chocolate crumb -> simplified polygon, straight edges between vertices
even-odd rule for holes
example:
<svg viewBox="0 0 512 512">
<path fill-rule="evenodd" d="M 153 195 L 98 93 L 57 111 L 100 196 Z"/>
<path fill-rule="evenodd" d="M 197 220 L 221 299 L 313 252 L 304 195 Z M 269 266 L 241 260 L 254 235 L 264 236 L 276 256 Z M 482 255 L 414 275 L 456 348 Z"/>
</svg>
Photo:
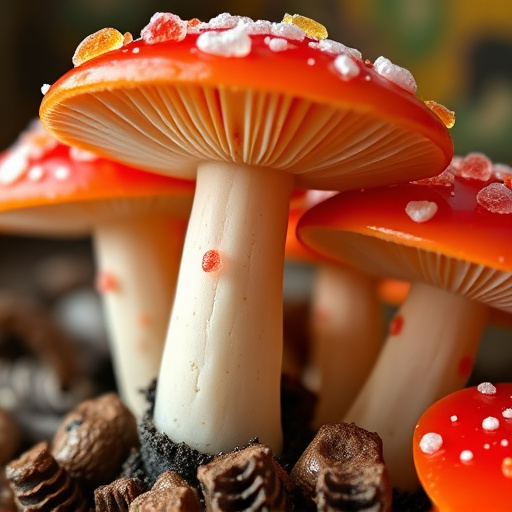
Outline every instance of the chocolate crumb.
<svg viewBox="0 0 512 512">
<path fill-rule="evenodd" d="M 356 472 L 355 479 L 358 480 L 357 473 L 366 468 L 376 468 L 375 476 L 379 475 L 379 481 L 372 480 L 372 486 L 376 486 L 383 509 L 391 503 L 391 489 L 387 472 L 384 466 L 382 450 L 382 440 L 378 435 L 361 428 L 352 423 L 341 423 L 322 426 L 313 440 L 301 456 L 292 470 L 290 475 L 294 499 L 304 500 L 310 506 L 317 501 L 317 492 L 320 474 L 329 470 Z M 353 489 L 351 492 L 358 492 Z"/>
<path fill-rule="evenodd" d="M 264 445 L 256 444 L 244 449 L 215 457 L 211 462 L 198 468 L 198 477 L 205 497 L 206 507 L 209 512 L 234 512 L 242 510 L 250 512 L 263 510 L 286 511 L 291 509 L 291 502 L 289 494 L 287 474 L 274 458 L 270 449 Z"/>
<path fill-rule="evenodd" d="M 138 480 L 124 477 L 114 480 L 112 483 L 98 487 L 94 492 L 95 512 L 128 512 L 130 504 L 143 492 L 143 488 L 141 484 Z"/>
<path fill-rule="evenodd" d="M 130 453 L 131 449 L 138 446 L 139 442 L 136 419 L 126 406 L 122 403 L 117 393 L 108 393 L 97 398 L 83 401 L 72 411 L 66 415 L 56 432 L 52 444 L 52 453 L 56 460 L 69 472 L 71 476 L 87 486 L 94 488 L 100 485 L 107 484 L 119 476 L 123 463 Z"/>
<path fill-rule="evenodd" d="M 132 503 L 128 512 L 152 512 L 156 511 L 165 512 L 200 512 L 203 510 L 196 490 L 189 485 L 185 480 L 176 473 L 172 471 L 166 471 L 159 476 L 151 490 L 139 496 Z"/>
<path fill-rule="evenodd" d="M 78 486 L 65 469 L 60 466 L 51 454 L 48 443 L 40 442 L 22 454 L 19 458 L 12 461 L 5 468 L 7 479 L 11 487 L 18 510 L 29 512 L 60 511 L 89 512 L 90 508 Z"/>
</svg>

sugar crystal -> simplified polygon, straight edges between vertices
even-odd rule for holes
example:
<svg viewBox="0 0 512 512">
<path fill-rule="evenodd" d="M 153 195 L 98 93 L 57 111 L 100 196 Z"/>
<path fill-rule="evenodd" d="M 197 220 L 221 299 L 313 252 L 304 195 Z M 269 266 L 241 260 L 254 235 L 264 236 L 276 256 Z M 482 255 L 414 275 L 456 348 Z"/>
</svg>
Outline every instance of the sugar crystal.
<svg viewBox="0 0 512 512">
<path fill-rule="evenodd" d="M 316 42 L 310 42 L 308 46 L 323 52 L 335 55 L 344 54 L 349 55 L 353 57 L 357 60 L 362 60 L 362 54 L 356 49 L 346 46 L 339 42 L 328 39 L 326 39 Z"/>
<path fill-rule="evenodd" d="M 478 204 L 490 212 L 500 214 L 512 214 L 512 190 L 502 183 L 492 183 L 479 191 L 476 198 Z"/>
<path fill-rule="evenodd" d="M 393 63 L 388 59 L 382 56 L 376 59 L 373 65 L 376 72 L 390 81 L 394 83 L 403 89 L 413 94 L 415 94 L 417 90 L 416 82 L 411 72 L 408 70 Z"/>
<path fill-rule="evenodd" d="M 506 439 L 502 439 L 500 442 L 500 446 L 505 447 L 507 447 L 509 445 L 509 441 Z"/>
<path fill-rule="evenodd" d="M 290 40 L 303 41 L 305 37 L 305 32 L 299 27 L 295 25 L 288 23 L 272 23 L 271 28 L 271 35 L 278 37 L 284 38 Z"/>
<path fill-rule="evenodd" d="M 426 433 L 421 439 L 419 445 L 421 451 L 426 454 L 432 454 L 438 451 L 442 447 L 443 441 L 442 436 L 436 433 Z"/>
<path fill-rule="evenodd" d="M 286 39 L 278 38 L 270 38 L 268 42 L 269 49 L 272 51 L 276 52 L 280 52 L 286 50 L 288 47 L 288 42 Z"/>
<path fill-rule="evenodd" d="M 245 25 L 247 29 L 248 33 L 255 35 L 268 35 L 271 33 L 272 23 L 266 20 L 257 20 L 257 21 Z"/>
<path fill-rule="evenodd" d="M 473 461 L 473 452 L 472 452 L 469 450 L 464 450 L 461 452 L 459 457 L 461 462 L 470 462 L 472 459 Z"/>
<path fill-rule="evenodd" d="M 507 419 L 512 419 L 512 408 L 507 408 L 502 412 L 502 416 Z"/>
<path fill-rule="evenodd" d="M 156 12 L 151 18 L 149 23 L 141 30 L 141 36 L 145 43 L 152 44 L 169 41 L 181 41 L 187 36 L 187 21 L 182 20 L 179 16 L 171 13 Z"/>
<path fill-rule="evenodd" d="M 410 201 L 406 206 L 405 210 L 408 216 L 415 222 L 421 223 L 429 220 L 436 214 L 438 207 L 436 203 L 429 201 Z"/>
<path fill-rule="evenodd" d="M 80 43 L 76 49 L 72 59 L 74 66 L 79 66 L 88 61 L 105 53 L 122 47 L 124 43 L 125 37 L 121 32 L 113 28 L 104 28 L 88 36 Z"/>
<path fill-rule="evenodd" d="M 450 420 L 452 423 L 457 421 L 458 419 L 459 418 L 455 415 L 452 415 L 450 418 Z"/>
<path fill-rule="evenodd" d="M 359 75 L 360 73 L 360 68 L 351 57 L 346 54 L 340 54 L 335 58 L 334 62 L 334 66 L 344 80 L 349 80 Z"/>
<path fill-rule="evenodd" d="M 488 382 L 481 382 L 477 387 L 477 391 L 483 394 L 489 394 L 487 395 L 496 394 L 496 388 L 492 383 Z"/>
<path fill-rule="evenodd" d="M 210 31 L 200 34 L 196 42 L 198 48 L 205 53 L 227 57 L 245 57 L 251 52 L 251 39 L 243 25 L 240 25 L 235 28 L 227 30 L 222 32 Z"/>
<path fill-rule="evenodd" d="M 482 428 L 487 431 L 493 431 L 499 428 L 499 421 L 497 418 L 489 416 L 482 421 Z"/>
<path fill-rule="evenodd" d="M 326 39 L 328 35 L 327 30 L 323 25 L 319 23 L 312 19 L 296 14 L 293 15 L 287 14 L 284 15 L 283 22 L 292 24 L 297 26 L 301 28 L 309 38 L 320 40 Z"/>
<path fill-rule="evenodd" d="M 483 181 L 487 181 L 493 177 L 493 165 L 490 159 L 482 153 L 471 153 L 462 159 L 457 167 L 457 174 L 461 177 L 467 179 L 473 179 Z"/>
<path fill-rule="evenodd" d="M 44 96 L 48 91 L 50 88 L 50 84 L 43 84 L 42 88 L 41 86 L 41 91 Z"/>
<path fill-rule="evenodd" d="M 245 23 L 249 24 L 253 22 L 251 18 L 234 15 L 225 12 L 220 14 L 213 18 L 209 19 L 208 25 L 210 29 L 231 29 L 236 27 L 241 23 Z"/>
</svg>

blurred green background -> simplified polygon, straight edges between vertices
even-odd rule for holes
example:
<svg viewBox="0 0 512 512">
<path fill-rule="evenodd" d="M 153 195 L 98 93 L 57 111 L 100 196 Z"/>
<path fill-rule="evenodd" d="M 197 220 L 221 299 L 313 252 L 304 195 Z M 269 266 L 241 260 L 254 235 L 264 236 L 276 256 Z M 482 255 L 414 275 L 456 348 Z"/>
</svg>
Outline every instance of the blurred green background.
<svg viewBox="0 0 512 512">
<path fill-rule="evenodd" d="M 72 66 L 71 59 L 76 47 L 88 35 L 107 26 L 131 32 L 136 39 L 154 12 L 171 11 L 185 19 L 196 17 L 206 20 L 222 12 L 280 21 L 285 12 L 301 14 L 315 19 L 327 27 L 330 37 L 362 51 L 364 57 L 373 60 L 382 54 L 412 72 L 418 83 L 418 96 L 434 100 L 457 112 L 457 122 L 452 131 L 456 153 L 461 155 L 471 151 L 483 151 L 496 162 L 512 164 L 512 0 L 342 0 L 247 0 L 240 2 L 229 0 L 176 0 L 172 2 L 165 0 L 0 0 L 0 120 L 0 150 L 6 148 L 37 114 L 42 95 L 41 85 L 53 82 Z M 3 237 L 0 254 L 0 287 L 20 283 L 19 274 L 30 277 L 28 270 L 44 254 L 60 251 L 71 253 L 90 252 L 89 241 L 54 242 Z M 493 331 L 487 337 L 487 349 L 482 356 L 497 372 L 498 378 L 508 378 L 512 364 L 512 346 L 509 332 Z M 483 373 L 475 378 L 487 378 L 483 363 Z M 22 272 L 13 272 L 15 264 Z"/>
</svg>

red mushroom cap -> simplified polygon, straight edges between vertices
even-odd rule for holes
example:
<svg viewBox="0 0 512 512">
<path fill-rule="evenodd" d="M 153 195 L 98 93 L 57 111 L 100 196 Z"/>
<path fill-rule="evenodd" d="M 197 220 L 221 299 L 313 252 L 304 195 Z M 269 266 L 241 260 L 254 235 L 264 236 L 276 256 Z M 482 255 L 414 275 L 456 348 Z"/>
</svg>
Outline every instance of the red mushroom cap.
<svg viewBox="0 0 512 512">
<path fill-rule="evenodd" d="M 274 24 L 226 15 L 208 23 L 187 22 L 167 13 L 159 13 L 142 32 L 143 38 L 124 45 L 106 45 L 104 54 L 90 59 L 80 59 L 79 64 L 50 87 L 43 100 L 40 111 L 42 123 L 64 141 L 155 172 L 193 179 L 199 161 L 227 161 L 284 170 L 297 175 L 298 185 L 305 188 L 339 189 L 383 184 L 428 176 L 447 165 L 453 153 L 452 142 L 443 122 L 433 110 L 414 95 L 409 82 L 384 73 L 386 69 L 363 61 L 357 51 L 331 41 L 321 41 L 289 23 Z M 224 44 L 229 54 L 218 50 Z"/>
<path fill-rule="evenodd" d="M 154 210 L 184 218 L 189 214 L 194 190 L 194 182 L 160 176 L 133 168 L 60 143 L 37 123 L 34 123 L 13 146 L 0 154 L 0 229 L 35 234 L 79 235 L 87 233 L 99 220 L 126 215 L 134 211 Z"/>
<path fill-rule="evenodd" d="M 339 259 L 381 277 L 389 277 L 411 281 L 423 281 L 451 291 L 458 292 L 504 311 L 512 312 L 512 254 L 510 250 L 510 237 L 512 233 L 512 190 L 507 186 L 509 174 L 503 174 L 503 167 L 496 168 L 482 155 L 469 155 L 464 159 L 458 159 L 438 177 L 417 182 L 373 189 L 344 192 L 312 208 L 303 216 L 298 225 L 298 237 L 308 246 L 330 257 Z M 450 265 L 454 270 L 460 261 L 460 273 L 447 272 Z M 487 171 L 481 172 L 484 164 Z M 446 270 L 437 272 L 434 268 Z"/>
<path fill-rule="evenodd" d="M 512 383 L 483 383 L 478 386 L 457 391 L 441 399 L 426 410 L 419 420 L 413 436 L 413 449 L 415 466 L 424 489 L 435 504 L 439 512 L 456 512 L 479 511 L 508 512 L 511 506 L 512 486 Z"/>
</svg>

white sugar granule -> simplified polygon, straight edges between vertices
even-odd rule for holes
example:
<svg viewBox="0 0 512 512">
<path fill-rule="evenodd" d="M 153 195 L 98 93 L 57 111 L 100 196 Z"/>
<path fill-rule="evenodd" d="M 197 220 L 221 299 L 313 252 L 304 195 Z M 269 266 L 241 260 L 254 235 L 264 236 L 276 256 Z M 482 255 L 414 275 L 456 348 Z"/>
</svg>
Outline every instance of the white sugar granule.
<svg viewBox="0 0 512 512">
<path fill-rule="evenodd" d="M 452 415 L 450 418 L 450 419 L 452 423 L 457 421 L 458 419 L 459 418 L 455 415 Z"/>
<path fill-rule="evenodd" d="M 205 53 L 227 57 L 245 57 L 251 52 L 251 39 L 242 24 L 234 28 L 221 32 L 210 31 L 200 34 L 196 42 L 198 48 Z"/>
<path fill-rule="evenodd" d="M 440 434 L 434 433 L 426 433 L 421 439 L 419 445 L 421 451 L 426 454 L 432 454 L 438 451 L 442 446 L 443 440 Z"/>
<path fill-rule="evenodd" d="M 288 42 L 286 39 L 280 38 L 270 38 L 268 42 L 269 49 L 274 52 L 278 52 L 285 51 L 288 47 Z"/>
<path fill-rule="evenodd" d="M 66 166 L 62 165 L 55 169 L 54 174 L 55 178 L 62 181 L 63 180 L 67 179 L 70 175 L 70 168 Z"/>
<path fill-rule="evenodd" d="M 408 216 L 415 222 L 421 223 L 430 220 L 436 213 L 438 208 L 436 203 L 429 201 L 410 201 L 407 205 L 405 209 Z"/>
<path fill-rule="evenodd" d="M 507 419 L 512 419 L 512 408 L 507 408 L 502 412 L 502 416 Z"/>
<path fill-rule="evenodd" d="M 489 416 L 482 421 L 482 428 L 485 430 L 489 431 L 493 431 L 499 428 L 499 421 L 497 418 Z"/>
<path fill-rule="evenodd" d="M 417 90 L 417 85 L 412 73 L 408 70 L 393 63 L 388 59 L 381 56 L 376 59 L 374 63 L 374 68 L 377 73 L 394 83 L 403 89 L 413 94 L 415 94 Z"/>
<path fill-rule="evenodd" d="M 481 382 L 477 387 L 477 391 L 483 394 L 495 394 L 496 392 L 496 388 L 492 383 L 488 382 Z"/>
<path fill-rule="evenodd" d="M 358 65 L 354 61 L 351 57 L 345 54 L 341 54 L 336 57 L 334 61 L 334 66 L 340 75 L 344 80 L 349 80 L 359 75 L 360 73 L 360 69 Z"/>
<path fill-rule="evenodd" d="M 42 179 L 44 175 L 44 170 L 42 166 L 40 165 L 33 165 L 28 172 L 27 176 L 30 181 L 34 181 L 36 182 Z"/>
<path fill-rule="evenodd" d="M 41 91 L 44 96 L 48 91 L 50 88 L 50 84 L 43 84 L 41 88 Z"/>
</svg>

